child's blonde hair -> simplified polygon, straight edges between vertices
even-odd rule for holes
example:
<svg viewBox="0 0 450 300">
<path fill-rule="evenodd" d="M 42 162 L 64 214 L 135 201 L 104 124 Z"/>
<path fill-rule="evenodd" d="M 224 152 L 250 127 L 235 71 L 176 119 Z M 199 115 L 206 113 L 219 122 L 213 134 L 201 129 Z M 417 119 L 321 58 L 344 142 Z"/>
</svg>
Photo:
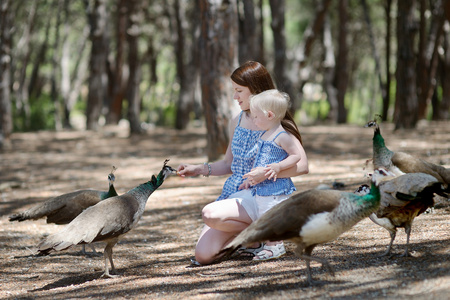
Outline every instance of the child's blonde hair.
<svg viewBox="0 0 450 300">
<path fill-rule="evenodd" d="M 288 94 L 280 91 L 276 89 L 270 89 L 272 90 L 267 90 L 260 93 L 251 97 L 250 102 L 250 109 L 260 109 L 266 116 L 270 110 L 273 113 L 276 120 L 282 120 L 285 116 L 290 106 L 290 98 Z"/>
</svg>

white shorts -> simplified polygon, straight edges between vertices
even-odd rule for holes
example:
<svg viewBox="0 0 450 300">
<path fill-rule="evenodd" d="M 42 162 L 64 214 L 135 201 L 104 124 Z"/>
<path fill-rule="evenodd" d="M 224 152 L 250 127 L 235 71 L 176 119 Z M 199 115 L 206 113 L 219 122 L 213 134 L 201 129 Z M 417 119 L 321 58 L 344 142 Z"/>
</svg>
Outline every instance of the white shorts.
<svg viewBox="0 0 450 300">
<path fill-rule="evenodd" d="M 260 216 L 266 212 L 271 208 L 281 202 L 289 198 L 291 195 L 267 196 L 253 196 L 250 189 L 246 189 L 237 192 L 231 195 L 230 195 L 228 199 L 234 199 L 243 206 L 247 213 L 253 221 L 257 220 Z"/>
</svg>

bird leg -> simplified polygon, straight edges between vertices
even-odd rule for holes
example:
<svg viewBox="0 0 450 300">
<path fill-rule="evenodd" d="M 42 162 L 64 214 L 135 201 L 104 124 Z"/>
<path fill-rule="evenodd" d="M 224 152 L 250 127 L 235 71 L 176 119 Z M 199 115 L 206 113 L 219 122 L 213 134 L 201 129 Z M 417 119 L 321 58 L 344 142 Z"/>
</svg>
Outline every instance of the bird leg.
<svg viewBox="0 0 450 300">
<path fill-rule="evenodd" d="M 405 249 L 404 253 L 401 255 L 398 256 L 400 257 L 412 257 L 412 256 L 409 252 L 409 248 L 408 250 L 410 237 L 411 230 L 411 226 L 412 225 L 408 224 L 406 225 L 405 226 L 405 232 L 407 236 L 406 242 Z"/>
<path fill-rule="evenodd" d="M 326 260 L 311 256 L 311 255 L 313 248 L 317 245 L 312 245 L 307 247 L 304 251 L 305 254 L 303 254 L 303 247 L 302 247 L 298 245 L 294 252 L 299 258 L 304 260 L 306 261 L 307 273 L 307 281 L 309 285 L 313 285 L 317 284 L 317 281 L 313 280 L 311 273 L 310 262 L 312 260 L 316 261 L 322 264 L 322 267 L 326 267 L 333 277 L 334 276 L 335 276 L 334 270 L 331 266 Z"/>
<path fill-rule="evenodd" d="M 86 256 L 91 256 L 89 255 L 97 256 L 102 255 L 98 253 L 95 248 L 94 245 L 90 244 L 88 244 L 88 246 L 92 249 L 92 253 L 90 253 L 86 252 L 86 247 L 85 247 L 86 245 L 84 244 L 82 244 L 82 248 L 81 253 Z"/>
<path fill-rule="evenodd" d="M 379 256 L 379 257 L 388 256 L 388 255 L 391 256 L 390 253 L 394 240 L 396 236 L 396 230 L 394 227 L 394 230 L 389 230 L 390 235 L 391 239 L 386 251 Z"/>
<path fill-rule="evenodd" d="M 105 271 L 102 275 L 101 277 L 115 278 L 119 275 L 111 275 L 109 272 L 108 263 L 108 259 L 111 266 L 111 269 L 112 273 L 115 273 L 115 269 L 112 257 L 112 249 L 117 242 L 117 239 L 114 240 L 109 242 L 108 242 L 105 247 L 104 251 L 105 267 Z"/>
</svg>

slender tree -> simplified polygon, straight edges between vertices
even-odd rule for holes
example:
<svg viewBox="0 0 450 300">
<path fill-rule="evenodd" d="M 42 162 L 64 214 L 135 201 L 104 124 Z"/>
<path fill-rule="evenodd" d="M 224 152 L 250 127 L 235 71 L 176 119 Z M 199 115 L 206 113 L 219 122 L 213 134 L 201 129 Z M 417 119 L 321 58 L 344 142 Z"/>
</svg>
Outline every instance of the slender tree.
<svg viewBox="0 0 450 300">
<path fill-rule="evenodd" d="M 215 160 L 226 151 L 229 139 L 228 132 L 228 122 L 231 114 L 232 100 L 232 95 L 229 81 L 230 71 L 235 64 L 236 59 L 237 31 L 236 6 L 234 1 L 224 0 L 200 0 L 201 29 L 200 44 L 200 56 L 202 57 L 201 72 L 201 80 L 202 102 L 207 130 L 207 154 L 209 160 Z"/>
<path fill-rule="evenodd" d="M 349 72 L 348 59 L 349 49 L 347 40 L 348 38 L 348 13 L 347 9 L 348 5 L 348 0 L 341 0 L 338 5 L 339 17 L 338 49 L 337 54 L 336 65 L 336 69 L 334 79 L 334 85 L 337 91 L 337 102 L 338 106 L 337 117 L 337 123 L 347 123 L 347 109 L 345 106 L 345 97 L 347 90 L 349 79 Z"/>
<path fill-rule="evenodd" d="M 5 148 L 9 148 L 10 144 L 10 137 L 13 127 L 11 107 L 10 88 L 11 79 L 10 75 L 11 67 L 10 63 L 11 61 L 11 37 L 12 17 L 10 3 L 11 5 L 11 0 L 0 0 L 0 149 Z"/>
<path fill-rule="evenodd" d="M 414 51 L 414 41 L 417 30 L 414 15 L 416 7 L 416 0 L 410 1 L 398 1 L 397 26 L 397 41 L 398 42 L 396 80 L 397 84 L 395 109 L 394 116 L 395 129 L 404 128 L 414 128 L 418 120 L 418 101 L 416 89 L 416 72 L 415 68 L 416 64 L 416 59 Z"/>
<path fill-rule="evenodd" d="M 271 14 L 272 18 L 271 25 L 274 41 L 274 72 L 273 72 L 277 86 L 280 89 L 287 93 L 292 97 L 294 97 L 294 93 L 292 88 L 292 84 L 290 79 L 287 75 L 286 62 L 287 64 L 286 57 L 287 50 L 286 48 L 285 23 L 285 0 L 270 0 Z"/>
<path fill-rule="evenodd" d="M 176 33 L 176 38 L 174 42 L 177 70 L 177 76 L 180 87 L 176 110 L 175 129 L 185 129 L 189 123 L 196 101 L 196 90 L 198 86 L 199 73 L 198 40 L 199 19 L 194 15 L 198 13 L 198 1 L 187 1 L 183 2 L 184 6 L 180 5 L 180 0 L 174 0 L 174 14 Z M 191 22 L 186 21 L 191 19 Z"/>
<path fill-rule="evenodd" d="M 88 19 L 90 26 L 91 54 L 89 64 L 90 75 L 88 81 L 89 88 L 88 95 L 86 113 L 86 128 L 92 130 L 97 130 L 106 88 L 106 67 L 107 55 L 108 53 L 106 40 L 107 20 L 106 0 L 93 0 L 93 4 L 91 0 L 85 0 L 88 14 Z"/>
<path fill-rule="evenodd" d="M 139 0 L 127 0 L 128 14 L 127 42 L 128 44 L 128 61 L 130 72 L 127 87 L 126 96 L 128 103 L 128 119 L 130 123 L 130 134 L 138 134 L 143 132 L 141 125 L 140 116 L 141 98 L 139 86 L 141 79 L 141 75 L 140 58 L 138 48 L 138 39 L 141 31 L 140 24 L 142 18 L 140 14 L 142 8 L 139 4 L 143 3 Z"/>
<path fill-rule="evenodd" d="M 111 69 L 109 78 L 110 78 L 108 90 L 109 94 L 107 102 L 107 109 L 106 124 L 117 124 L 122 115 L 123 100 L 125 96 L 126 84 L 129 72 L 125 72 L 126 46 L 127 41 L 126 38 L 127 23 L 128 9 L 127 0 L 118 0 L 116 15 L 117 21 L 115 25 L 115 36 L 116 48 L 114 61 L 110 63 Z"/>
</svg>

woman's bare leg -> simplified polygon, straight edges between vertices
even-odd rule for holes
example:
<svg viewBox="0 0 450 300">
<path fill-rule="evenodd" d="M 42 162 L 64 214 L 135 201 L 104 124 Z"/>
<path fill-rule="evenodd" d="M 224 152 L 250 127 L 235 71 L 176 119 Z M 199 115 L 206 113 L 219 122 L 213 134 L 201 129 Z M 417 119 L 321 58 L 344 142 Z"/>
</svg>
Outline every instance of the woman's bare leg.
<svg viewBox="0 0 450 300">
<path fill-rule="evenodd" d="M 201 264 L 209 264 L 213 262 L 215 255 L 229 243 L 233 240 L 236 235 L 247 227 L 252 221 L 242 206 L 234 199 L 217 201 L 207 205 L 202 211 L 205 224 L 196 246 L 195 253 L 196 260 Z"/>
</svg>

